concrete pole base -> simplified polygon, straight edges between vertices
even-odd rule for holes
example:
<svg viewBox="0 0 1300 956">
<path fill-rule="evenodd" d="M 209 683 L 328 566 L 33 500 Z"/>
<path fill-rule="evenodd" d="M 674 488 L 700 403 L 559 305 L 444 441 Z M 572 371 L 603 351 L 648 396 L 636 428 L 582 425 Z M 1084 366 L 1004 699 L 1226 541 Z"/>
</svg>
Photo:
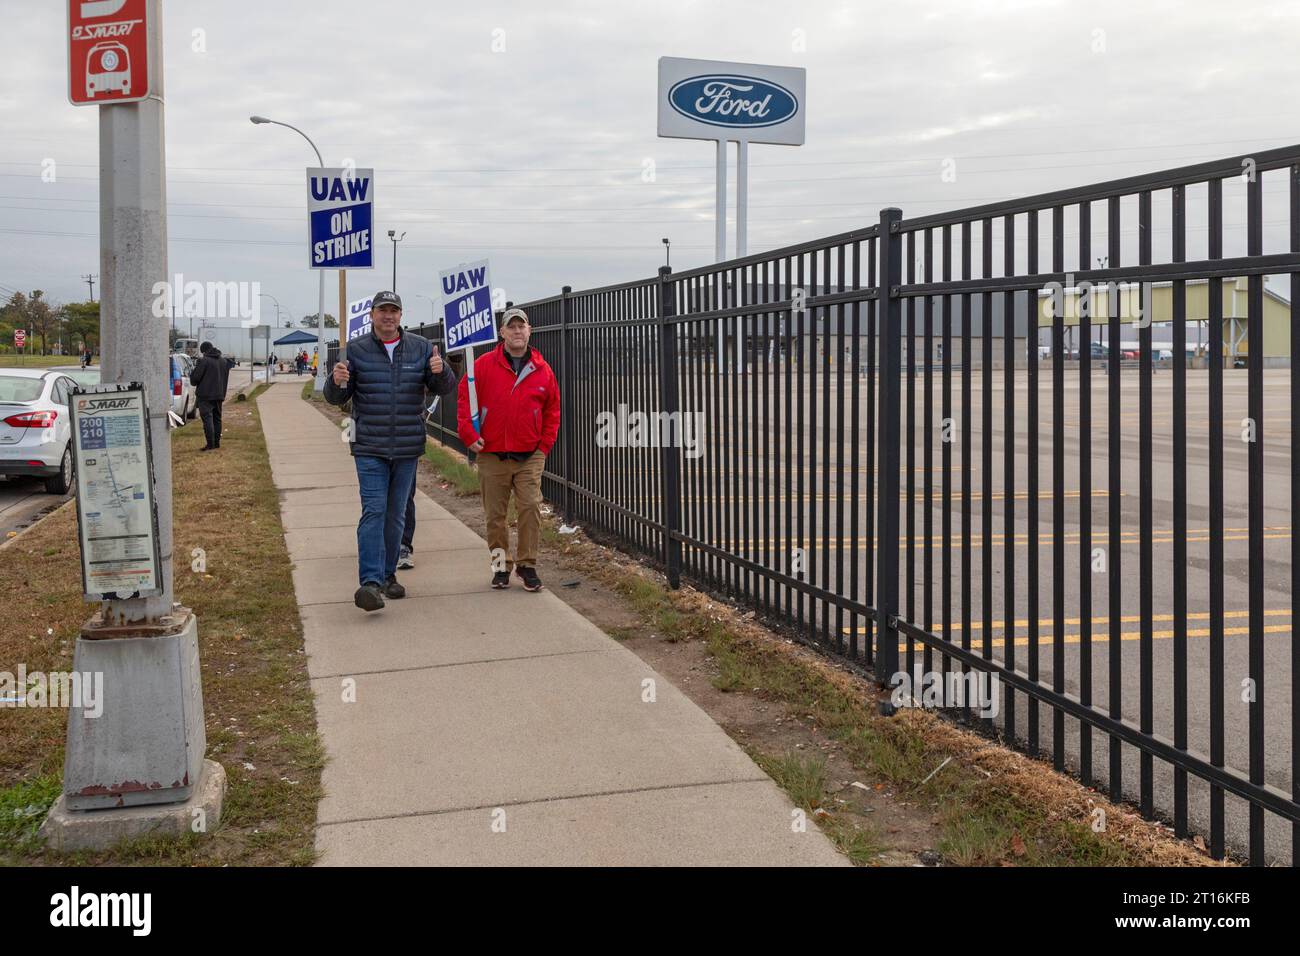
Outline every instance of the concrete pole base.
<svg viewBox="0 0 1300 956">
<path fill-rule="evenodd" d="M 66 805 L 66 798 L 61 795 L 49 812 L 38 832 L 49 848 L 63 852 L 106 849 L 124 841 L 150 837 L 179 838 L 190 832 L 204 833 L 213 831 L 219 825 L 226 785 L 226 772 L 219 763 L 204 759 L 199 783 L 186 802 L 126 807 L 102 810 L 69 810 Z"/>
<path fill-rule="evenodd" d="M 113 625 L 98 612 L 85 626 L 75 644 L 74 671 L 97 678 L 103 689 L 102 714 L 79 706 L 70 706 L 63 784 L 65 804 L 70 810 L 94 810 L 151 804 L 184 803 L 191 798 L 206 750 L 196 618 L 187 608 L 178 607 L 154 624 Z"/>
</svg>

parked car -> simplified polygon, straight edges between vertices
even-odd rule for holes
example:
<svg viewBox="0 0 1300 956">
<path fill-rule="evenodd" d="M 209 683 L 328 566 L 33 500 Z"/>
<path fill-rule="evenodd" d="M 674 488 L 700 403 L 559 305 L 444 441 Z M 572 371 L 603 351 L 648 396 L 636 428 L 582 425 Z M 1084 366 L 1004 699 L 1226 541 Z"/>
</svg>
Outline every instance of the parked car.
<svg viewBox="0 0 1300 956">
<path fill-rule="evenodd" d="M 188 354 L 181 352 L 171 354 L 171 374 L 172 411 L 183 420 L 193 419 L 197 411 L 197 400 L 196 391 L 190 380 L 190 374 L 196 362 Z"/>
<path fill-rule="evenodd" d="M 64 372 L 46 369 L 0 368 L 0 475 L 38 476 L 44 478 L 46 492 L 64 496 L 73 486 L 74 478 L 69 409 L 69 396 L 76 383 Z"/>
</svg>

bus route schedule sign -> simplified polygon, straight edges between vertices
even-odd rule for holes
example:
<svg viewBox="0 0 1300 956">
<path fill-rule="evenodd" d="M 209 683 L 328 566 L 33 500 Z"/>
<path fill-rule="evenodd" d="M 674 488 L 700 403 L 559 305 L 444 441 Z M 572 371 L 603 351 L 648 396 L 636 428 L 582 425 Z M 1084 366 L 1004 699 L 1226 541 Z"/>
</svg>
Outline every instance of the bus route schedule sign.
<svg viewBox="0 0 1300 956">
<path fill-rule="evenodd" d="M 447 350 L 465 349 L 496 342 L 496 331 L 493 316 L 489 263 L 487 259 L 463 265 L 440 273 Z"/>
<path fill-rule="evenodd" d="M 128 386 L 110 385 L 74 391 L 70 403 L 76 477 L 76 495 L 85 600 L 118 599 L 155 595 L 162 592 L 161 562 L 154 489 L 147 403 L 143 386 L 134 383 Z"/>
</svg>

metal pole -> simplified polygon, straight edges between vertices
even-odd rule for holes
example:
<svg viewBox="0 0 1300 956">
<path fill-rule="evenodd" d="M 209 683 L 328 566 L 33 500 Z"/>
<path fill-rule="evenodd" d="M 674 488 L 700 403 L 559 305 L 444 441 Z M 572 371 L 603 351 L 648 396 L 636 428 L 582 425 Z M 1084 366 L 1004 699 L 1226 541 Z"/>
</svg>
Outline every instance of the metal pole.
<svg viewBox="0 0 1300 956">
<path fill-rule="evenodd" d="M 896 292 L 901 283 L 902 236 L 897 230 L 902 211 L 891 207 L 881 210 L 879 230 L 880 266 L 877 292 L 881 318 L 880 349 L 880 397 L 878 443 L 879 478 L 878 503 L 878 555 L 876 600 L 877 612 L 875 675 L 877 681 L 886 682 L 899 670 L 897 619 L 898 602 L 900 446 L 901 301 Z"/>
<path fill-rule="evenodd" d="M 744 139 L 737 142 L 737 185 L 736 208 L 736 254 L 738 258 L 747 256 L 747 185 L 748 143 Z"/>
<path fill-rule="evenodd" d="M 314 391 L 319 392 L 323 391 L 326 373 L 325 364 L 324 333 L 325 316 L 324 311 L 324 269 L 320 269 L 318 279 L 317 348 L 318 370 L 314 383 Z M 298 128 L 286 123 L 259 117 L 250 117 L 254 123 L 266 123 L 283 126 L 296 132 L 306 140 L 316 154 L 319 168 L 324 168 L 323 158 L 312 140 Z"/>
<path fill-rule="evenodd" d="M 715 262 L 720 263 L 726 259 L 726 186 L 727 182 L 726 159 L 726 140 L 721 138 L 716 141 L 715 225 Z M 724 365 L 725 347 L 724 322 L 719 319 L 717 334 L 717 371 L 721 371 Z"/>
<path fill-rule="evenodd" d="M 682 494 L 680 444 L 682 435 L 673 433 L 661 446 L 662 501 L 665 526 L 663 540 L 664 558 L 669 586 L 674 590 L 680 587 L 682 556 L 682 542 L 676 535 L 680 532 Z M 658 279 L 659 319 L 658 327 L 660 408 L 670 423 L 678 419 L 679 404 L 676 338 L 677 328 L 672 319 L 676 314 L 675 293 L 669 266 L 660 267 Z"/>
<path fill-rule="evenodd" d="M 747 253 L 747 141 L 740 139 L 737 143 L 736 251 L 737 258 L 744 257 Z M 737 369 L 745 370 L 747 366 L 744 341 L 745 329 L 744 320 L 738 318 L 736 324 L 735 360 Z M 743 289 L 739 292 L 738 303 L 747 302 L 746 293 Z M 742 281 L 745 273 L 741 270 Z"/>
<path fill-rule="evenodd" d="M 562 420 L 572 421 L 572 408 L 574 381 L 572 373 L 573 359 L 569 327 L 571 308 L 570 296 L 573 289 L 567 285 L 562 288 L 560 309 L 561 357 L 561 394 Z M 574 443 L 567 434 L 561 438 L 562 447 L 561 466 L 565 482 L 562 496 L 564 523 L 570 526 L 574 525 L 572 484 L 575 479 L 574 470 Z"/>
</svg>

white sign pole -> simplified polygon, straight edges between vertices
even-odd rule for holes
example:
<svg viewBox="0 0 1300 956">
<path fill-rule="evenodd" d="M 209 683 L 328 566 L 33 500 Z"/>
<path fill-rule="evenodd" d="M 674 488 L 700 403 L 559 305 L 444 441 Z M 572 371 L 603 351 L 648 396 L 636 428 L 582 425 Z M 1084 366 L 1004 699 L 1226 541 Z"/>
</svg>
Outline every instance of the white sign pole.
<svg viewBox="0 0 1300 956">
<path fill-rule="evenodd" d="M 472 347 L 463 350 L 466 363 L 467 388 L 470 404 L 471 417 L 475 432 L 480 434 L 479 410 L 474 373 L 474 351 Z"/>
<path fill-rule="evenodd" d="M 738 149 L 737 153 L 736 240 L 736 253 L 738 259 L 747 255 L 747 178 L 748 142 L 744 138 L 737 141 Z M 743 370 L 745 366 L 743 341 L 745 329 L 745 319 L 737 317 L 736 358 L 737 367 Z"/>
<path fill-rule="evenodd" d="M 727 141 L 720 137 L 716 142 L 715 225 L 715 262 L 720 263 L 726 260 L 726 206 L 727 170 Z M 720 319 L 718 323 L 717 338 L 717 367 L 720 371 L 724 365 L 725 347 L 724 321 Z M 719 301 L 718 306 L 723 306 Z"/>
<path fill-rule="evenodd" d="M 726 140 L 720 137 L 716 142 L 715 226 L 715 262 L 725 261 L 726 257 L 727 155 Z"/>
<path fill-rule="evenodd" d="M 740 139 L 737 143 L 738 148 L 737 157 L 736 235 L 736 254 L 738 258 L 747 256 L 747 184 L 748 140 Z"/>
</svg>

